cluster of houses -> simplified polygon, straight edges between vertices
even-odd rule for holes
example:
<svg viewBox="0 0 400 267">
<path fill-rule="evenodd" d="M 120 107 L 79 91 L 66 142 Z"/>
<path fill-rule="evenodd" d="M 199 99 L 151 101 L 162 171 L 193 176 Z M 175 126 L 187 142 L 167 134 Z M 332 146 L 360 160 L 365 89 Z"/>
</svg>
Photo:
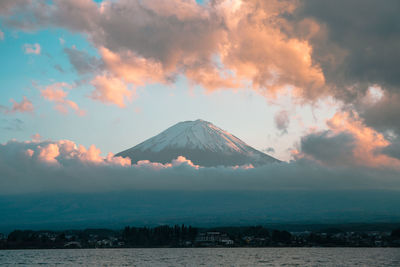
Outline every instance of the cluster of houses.
<svg viewBox="0 0 400 267">
<path fill-rule="evenodd" d="M 197 235 L 196 239 L 192 242 L 187 241 L 180 245 L 188 247 L 197 246 L 204 247 L 225 246 L 227 247 L 234 246 L 234 241 L 225 233 L 220 232 L 216 231 L 212 231 L 208 232 L 201 232 Z M 110 236 L 106 238 L 100 238 L 96 235 L 90 235 L 86 245 L 90 247 L 102 248 L 121 247 L 125 247 L 125 242 L 121 241 L 118 237 L 114 236 Z M 80 242 L 78 237 L 74 235 L 65 235 L 66 242 L 64 245 L 65 248 L 81 248 L 85 245 Z M 56 237 L 50 237 L 55 238 Z"/>
<path fill-rule="evenodd" d="M 195 246 L 213 247 L 218 246 L 224 246 L 228 247 L 235 246 L 252 246 L 256 247 L 271 246 L 293 246 L 297 247 L 306 246 L 341 246 L 364 247 L 384 247 L 393 246 L 400 247 L 400 238 L 393 238 L 390 232 L 373 231 L 357 232 L 351 231 L 334 233 L 305 231 L 301 232 L 291 232 L 290 237 L 286 242 L 274 240 L 273 236 L 261 236 L 246 235 L 238 237 L 233 241 L 226 233 L 214 231 L 210 231 L 208 232 L 200 232 L 197 236 L 194 243 Z"/>
<path fill-rule="evenodd" d="M 100 236 L 93 234 L 92 233 L 86 241 L 85 239 L 85 244 L 82 244 L 82 243 L 76 235 L 66 235 L 65 237 L 67 241 L 64 245 L 65 248 L 80 248 L 84 247 L 99 248 L 116 248 L 121 247 L 119 248 L 125 247 L 125 242 L 124 242 L 117 236 L 100 237 Z"/>
<path fill-rule="evenodd" d="M 398 239 L 391 237 L 391 232 L 372 231 L 358 232 L 350 231 L 346 232 L 330 233 L 321 232 L 317 233 L 306 231 L 302 232 L 292 232 L 292 241 L 294 245 L 308 245 L 331 244 L 335 243 L 340 244 L 347 246 L 360 247 L 379 247 L 396 246 L 400 246 L 400 239 Z"/>
<path fill-rule="evenodd" d="M 195 244 L 199 246 L 219 246 L 217 245 L 226 246 L 232 246 L 234 245 L 234 241 L 230 239 L 228 235 L 226 233 L 216 232 L 202 232 L 197 235 L 197 236 L 195 240 Z"/>
<path fill-rule="evenodd" d="M 292 246 L 296 247 L 319 246 L 339 246 L 362 247 L 400 247 L 400 229 L 392 232 L 386 231 L 346 231 L 329 231 L 325 232 L 321 231 L 315 232 L 310 231 L 294 232 L 280 231 L 274 230 L 271 232 L 254 232 L 254 234 L 248 232 L 240 234 L 237 231 L 233 233 L 220 231 L 216 231 L 204 229 L 198 232 L 194 239 L 183 239 L 169 246 L 196 247 L 228 247 L 247 246 L 254 247 L 277 246 Z M 42 231 L 15 231 L 7 236 L 0 233 L 0 248 L 86 248 L 119 248 L 130 247 L 130 245 L 118 231 L 108 231 L 87 233 L 83 236 L 81 231 L 68 231 L 64 232 Z"/>
</svg>

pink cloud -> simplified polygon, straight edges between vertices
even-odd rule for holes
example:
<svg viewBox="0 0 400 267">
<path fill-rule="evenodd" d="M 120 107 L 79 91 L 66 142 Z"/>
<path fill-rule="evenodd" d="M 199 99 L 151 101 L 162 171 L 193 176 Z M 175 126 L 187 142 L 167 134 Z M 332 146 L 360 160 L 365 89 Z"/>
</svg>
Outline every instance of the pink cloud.
<svg viewBox="0 0 400 267">
<path fill-rule="evenodd" d="M 289 34 L 295 31 L 293 23 L 285 18 L 282 14 L 292 14 L 299 5 L 299 1 L 287 1 L 273 0 L 269 1 L 255 0 L 248 1 L 232 0 L 210 1 L 201 5 L 193 0 L 189 1 L 173 0 L 166 3 L 156 0 L 141 1 L 137 0 L 106 1 L 98 5 L 92 1 L 56 1 L 52 6 L 37 12 L 43 15 L 44 23 L 48 23 L 85 33 L 99 52 L 103 65 L 101 74 L 94 69 L 95 77 L 91 82 L 95 89 L 90 97 L 103 103 L 114 104 L 122 108 L 131 98 L 133 93 L 129 86 L 139 86 L 151 83 L 169 84 L 182 74 L 193 84 L 200 85 L 209 91 L 232 88 L 237 89 L 250 87 L 268 97 L 272 97 L 288 87 L 292 87 L 296 97 L 305 100 L 313 100 L 328 95 L 323 70 L 312 58 L 314 48 L 309 39 L 323 29 L 313 20 L 303 21 L 299 27 L 302 32 L 308 33 L 307 38 L 297 38 L 295 34 Z"/>
<path fill-rule="evenodd" d="M 195 165 L 191 160 L 187 159 L 183 156 L 179 156 L 175 159 L 171 161 L 173 162 L 169 163 L 164 163 L 166 164 L 156 162 L 152 162 L 148 160 L 142 160 L 137 162 L 134 166 L 137 167 L 142 167 L 151 169 L 155 170 L 159 170 L 163 169 L 172 168 L 183 166 L 187 166 L 187 167 L 195 169 L 199 169 L 200 167 L 199 165 Z"/>
<path fill-rule="evenodd" d="M 90 31 L 93 37 L 108 71 L 113 75 L 135 85 L 158 82 L 167 83 L 178 74 L 184 74 L 191 83 L 200 85 L 209 91 L 227 88 L 242 88 L 248 85 L 268 97 L 272 96 L 288 86 L 293 86 L 295 97 L 311 99 L 326 95 L 325 86 L 325 78 L 321 68 L 312 61 L 312 46 L 308 41 L 289 37 L 282 29 L 289 27 L 288 23 L 280 15 L 284 13 L 292 13 L 296 6 L 296 2 L 278 1 L 256 1 L 216 1 L 202 6 L 193 1 L 173 1 L 165 5 L 158 1 L 148 1 L 141 3 L 137 1 L 127 2 L 123 1 L 114 5 L 104 4 L 98 17 L 101 22 L 107 15 L 109 27 L 119 27 L 123 32 L 110 32 L 110 36 L 105 36 L 96 30 Z M 118 11 L 117 7 L 129 10 L 141 20 L 130 20 Z M 121 38 L 120 34 L 127 36 L 142 36 L 137 39 Z M 142 29 L 153 29 L 147 32 Z M 136 40 L 146 40 L 144 43 Z"/>
<path fill-rule="evenodd" d="M 137 55 L 133 52 L 128 50 L 124 52 L 118 53 L 113 52 L 105 47 L 100 47 L 99 50 L 103 60 L 107 67 L 107 69 L 117 77 L 124 79 L 127 82 L 137 85 L 143 85 L 147 83 L 162 82 L 166 82 L 165 72 L 161 63 L 154 60 L 144 58 Z"/>
<path fill-rule="evenodd" d="M 168 163 L 166 164 L 164 164 L 156 162 L 151 162 L 148 160 L 142 160 L 140 161 L 139 161 L 134 165 L 135 167 L 152 169 L 155 170 L 159 170 L 172 167 L 172 165 Z"/>
<path fill-rule="evenodd" d="M 365 125 L 356 112 L 337 112 L 332 118 L 327 121 L 328 126 L 334 133 L 347 132 L 351 134 L 355 139 L 356 145 L 353 151 L 353 155 L 357 164 L 372 166 L 396 166 L 400 167 L 400 160 L 396 159 L 384 154 L 376 153 L 376 151 L 389 145 L 390 141 L 386 139 L 384 135 Z"/>
<path fill-rule="evenodd" d="M 237 165 L 233 167 L 232 168 L 236 170 L 237 169 L 247 170 L 254 169 L 254 166 L 251 164 L 247 164 L 243 165 L 240 165 L 242 166 Z"/>
<path fill-rule="evenodd" d="M 124 166 L 131 166 L 131 159 L 129 158 L 124 158 L 120 156 L 116 157 L 115 157 L 113 153 L 109 152 L 105 160 L 108 163 L 113 165 Z"/>
<path fill-rule="evenodd" d="M 33 142 L 39 142 L 42 138 L 40 134 L 37 133 L 31 136 Z"/>
<path fill-rule="evenodd" d="M 131 100 L 134 93 L 133 89 L 129 89 L 125 82 L 122 79 L 108 75 L 101 75 L 95 77 L 91 82 L 95 89 L 92 93 L 90 97 L 95 100 L 101 101 L 101 102 L 109 104 L 114 104 L 120 107 L 125 107 L 125 100 Z"/>
<path fill-rule="evenodd" d="M 193 162 L 191 160 L 187 159 L 183 156 L 178 156 L 176 159 L 171 162 L 171 163 L 173 167 L 180 166 L 187 166 L 191 167 L 195 169 L 197 169 L 201 166 L 193 164 Z"/>
<path fill-rule="evenodd" d="M 355 111 L 339 111 L 331 118 L 327 120 L 328 131 L 311 133 L 311 137 L 316 135 L 323 140 L 333 140 L 341 137 L 340 142 L 335 144 L 336 147 L 330 149 L 334 149 L 342 147 L 342 154 L 331 156 L 331 151 L 322 151 L 330 148 L 318 146 L 318 143 L 313 143 L 314 148 L 312 153 L 303 153 L 303 151 L 293 150 L 292 155 L 294 159 L 305 158 L 311 159 L 321 163 L 325 163 L 318 157 L 320 152 L 328 154 L 328 160 L 325 164 L 332 165 L 357 166 L 372 167 L 388 167 L 400 169 L 400 160 L 379 152 L 392 143 L 381 133 L 372 128 L 367 126 Z M 343 136 L 352 141 L 348 145 L 345 138 L 343 141 Z M 313 155 L 317 149 L 317 156 Z"/>
<path fill-rule="evenodd" d="M 80 145 L 79 144 L 78 151 L 78 157 L 81 161 L 85 162 L 100 163 L 104 160 L 103 159 L 100 154 L 101 154 L 101 150 L 92 145 L 87 150 L 84 146 Z"/>
<path fill-rule="evenodd" d="M 24 95 L 22 101 L 18 103 L 13 99 L 9 100 L 13 103 L 11 110 L 7 111 L 12 113 L 21 112 L 21 113 L 28 112 L 32 112 L 34 111 L 34 107 L 31 101 L 25 96 Z"/>
<path fill-rule="evenodd" d="M 203 168 L 202 166 L 194 164 L 191 160 L 183 156 L 178 156 L 177 158 L 173 160 L 169 163 L 166 163 L 152 162 L 148 160 L 142 160 L 137 162 L 133 167 L 138 168 L 146 168 L 154 170 L 160 170 L 172 168 L 178 168 L 185 167 L 196 170 Z M 240 169 L 245 170 L 252 169 L 255 167 L 251 164 L 246 164 L 248 165 L 236 166 L 230 168 L 233 170 Z"/>
<path fill-rule="evenodd" d="M 40 143 L 30 142 L 19 142 L 14 140 L 0 145 L 0 162 L 3 166 L 0 171 L 2 193 L 11 194 L 46 192 L 98 192 L 120 190 L 204 190 L 258 190 L 264 189 L 289 190 L 324 190 L 328 188 L 334 190 L 399 189 L 399 169 L 387 167 L 379 168 L 360 166 L 325 166 L 309 161 L 301 161 L 278 164 L 271 164 L 248 169 L 244 166 L 240 167 L 201 167 L 197 169 L 187 164 L 188 160 L 180 157 L 174 161 L 176 165 L 155 163 L 143 161 L 135 165 L 130 165 L 129 159 L 114 158 L 112 154 L 108 154 L 101 162 L 97 161 L 98 155 L 97 148 L 79 149 L 79 145 L 67 140 L 55 141 L 45 141 Z M 81 153 L 89 153 L 91 149 L 96 162 L 89 161 L 94 158 L 89 156 L 83 161 Z M 33 168 L 21 168 L 21 166 L 30 166 Z"/>
<path fill-rule="evenodd" d="M 41 52 L 41 46 L 37 43 L 33 44 L 25 44 L 24 46 L 24 50 L 25 54 L 32 54 L 39 55 Z"/>
<path fill-rule="evenodd" d="M 41 142 L 35 139 L 26 143 L 32 146 L 24 151 L 25 155 L 31 158 L 35 158 L 40 161 L 61 166 L 66 161 L 72 160 L 84 164 L 123 166 L 131 166 L 131 162 L 130 158 L 116 157 L 111 153 L 108 153 L 106 157 L 103 158 L 101 150 L 94 145 L 92 145 L 87 148 L 82 145 L 78 145 L 69 140 L 51 141 L 43 141 Z"/>
<path fill-rule="evenodd" d="M 39 157 L 38 155 L 39 160 L 49 163 L 56 164 L 58 164 L 58 162 L 56 158 L 57 157 L 60 155 L 59 148 L 57 144 L 49 144 L 44 147 L 38 146 L 39 152 Z M 32 151 L 31 154 L 33 155 Z"/>
<path fill-rule="evenodd" d="M 56 83 L 46 87 L 45 89 L 41 90 L 41 93 L 44 98 L 50 101 L 59 102 L 63 102 L 67 96 L 69 94 L 62 89 L 64 87 L 69 87 L 69 84 L 65 83 Z"/>
<path fill-rule="evenodd" d="M 74 102 L 65 98 L 68 96 L 68 92 L 64 91 L 63 87 L 64 88 L 71 88 L 71 85 L 62 82 L 60 83 L 55 83 L 48 86 L 44 89 L 41 90 L 41 95 L 47 100 L 55 103 L 55 109 L 62 113 L 68 113 L 69 108 L 70 109 L 74 110 L 77 114 L 81 116 L 85 114 L 85 111 L 80 109 L 78 105 Z"/>
<path fill-rule="evenodd" d="M 25 152 L 25 153 L 28 157 L 32 157 L 34 155 L 34 151 L 31 149 L 27 149 Z"/>
</svg>

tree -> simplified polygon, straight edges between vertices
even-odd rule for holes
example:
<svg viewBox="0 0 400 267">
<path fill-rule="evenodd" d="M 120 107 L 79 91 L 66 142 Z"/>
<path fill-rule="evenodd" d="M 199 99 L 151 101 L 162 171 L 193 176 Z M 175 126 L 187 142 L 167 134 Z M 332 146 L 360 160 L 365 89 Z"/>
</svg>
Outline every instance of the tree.
<svg viewBox="0 0 400 267">
<path fill-rule="evenodd" d="M 400 238 L 400 228 L 396 228 L 398 229 L 395 229 L 392 231 L 391 236 L 393 238 Z"/>
</svg>

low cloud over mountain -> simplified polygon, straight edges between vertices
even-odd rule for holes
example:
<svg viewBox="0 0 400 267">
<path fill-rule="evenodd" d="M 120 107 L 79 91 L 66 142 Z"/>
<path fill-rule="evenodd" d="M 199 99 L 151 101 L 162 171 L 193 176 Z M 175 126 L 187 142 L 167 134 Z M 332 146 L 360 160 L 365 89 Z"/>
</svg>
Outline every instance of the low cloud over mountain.
<svg viewBox="0 0 400 267">
<path fill-rule="evenodd" d="M 399 171 L 393 168 L 352 167 L 341 166 L 331 167 L 303 158 L 287 163 L 273 163 L 266 165 L 252 168 L 247 165 L 230 167 L 203 167 L 193 164 L 190 160 L 183 157 L 179 157 L 171 162 L 165 164 L 141 161 L 131 166 L 129 158 L 115 157 L 111 154 L 105 157 L 101 156 L 100 150 L 93 146 L 88 149 L 82 146 L 78 146 L 71 141 L 35 141 L 23 142 L 13 141 L 0 145 L 0 195 L 40 192 L 102 192 L 136 190 L 185 190 L 190 191 L 213 190 L 238 191 L 255 190 L 260 191 L 283 190 L 345 190 L 349 189 L 366 190 L 376 190 L 381 189 L 400 190 L 400 182 L 398 178 Z"/>
</svg>

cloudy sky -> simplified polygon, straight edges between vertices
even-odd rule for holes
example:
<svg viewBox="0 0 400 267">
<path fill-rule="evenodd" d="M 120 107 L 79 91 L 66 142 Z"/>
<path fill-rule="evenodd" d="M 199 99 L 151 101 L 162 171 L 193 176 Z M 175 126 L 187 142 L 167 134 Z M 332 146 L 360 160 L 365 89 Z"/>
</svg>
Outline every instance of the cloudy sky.
<svg viewBox="0 0 400 267">
<path fill-rule="evenodd" d="M 400 147 L 400 67 L 400 2 L 396 0 L 379 1 L 373 0 L 358 1 L 354 0 L 270 0 L 212 0 L 208 1 L 182 0 L 107 0 L 103 1 L 83 0 L 1 0 L 0 5 L 0 47 L 2 62 L 0 68 L 0 170 L 8 177 L 0 182 L 17 192 L 29 172 L 43 178 L 43 184 L 51 184 L 47 177 L 75 166 L 69 177 L 78 177 L 95 169 L 99 173 L 118 171 L 120 177 L 129 177 L 123 172 L 165 171 L 190 170 L 192 177 L 213 177 L 208 170 L 191 164 L 190 159 L 181 158 L 168 165 L 159 165 L 149 162 L 133 167 L 124 159 L 111 156 L 132 146 L 183 120 L 205 119 L 234 134 L 250 145 L 289 163 L 278 167 L 270 166 L 263 170 L 253 170 L 224 168 L 212 170 L 238 173 L 237 180 L 241 179 L 243 171 L 254 174 L 254 183 L 248 187 L 257 187 L 267 172 L 283 178 L 278 186 L 290 186 L 289 177 L 299 172 L 307 178 L 302 186 L 322 185 L 311 177 L 321 176 L 333 178 L 326 185 L 338 183 L 338 188 L 367 186 L 399 189 Z"/>
</svg>

